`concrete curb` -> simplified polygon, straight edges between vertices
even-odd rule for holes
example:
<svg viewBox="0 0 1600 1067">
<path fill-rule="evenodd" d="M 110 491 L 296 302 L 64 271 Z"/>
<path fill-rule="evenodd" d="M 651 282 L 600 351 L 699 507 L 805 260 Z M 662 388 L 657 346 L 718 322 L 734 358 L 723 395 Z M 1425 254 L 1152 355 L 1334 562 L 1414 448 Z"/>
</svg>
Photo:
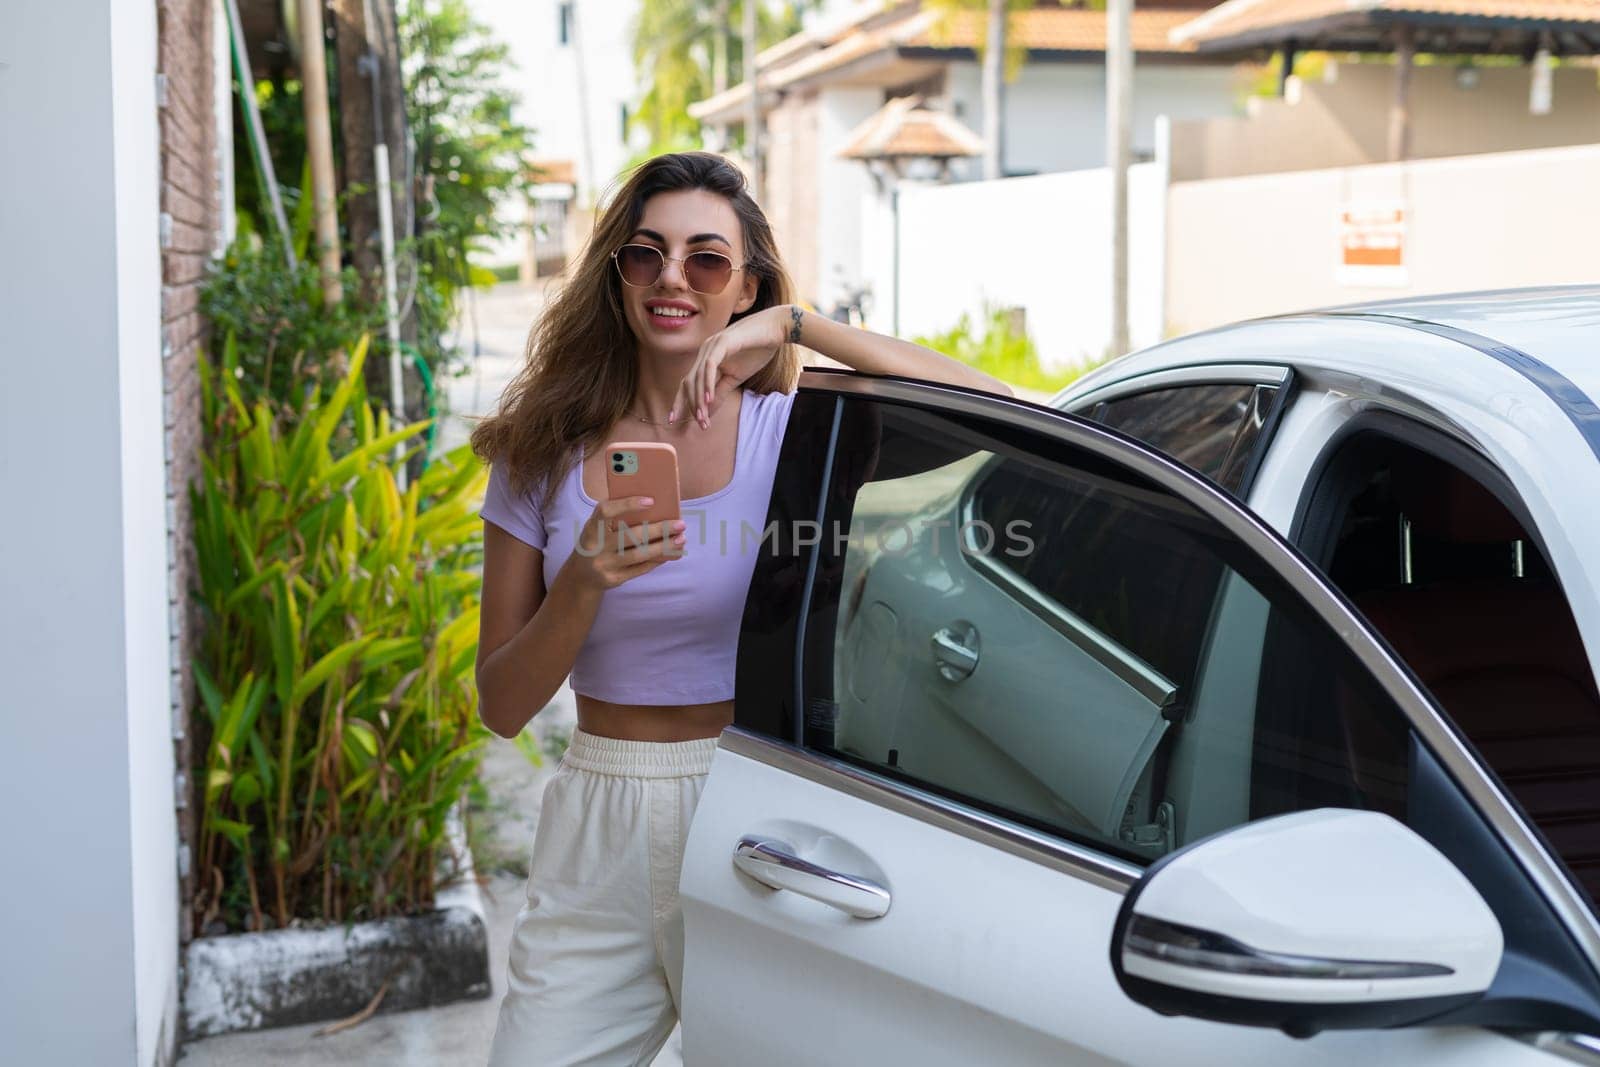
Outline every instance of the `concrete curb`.
<svg viewBox="0 0 1600 1067">
<path fill-rule="evenodd" d="M 362 1010 L 388 979 L 390 985 L 378 1010 L 387 1013 L 488 997 L 491 991 L 485 914 L 458 805 L 447 822 L 447 847 L 460 864 L 448 861 L 445 870 L 456 877 L 436 890 L 436 911 L 423 915 L 318 929 L 292 929 L 194 939 L 184 956 L 184 1040 L 226 1033 L 339 1019 Z"/>
</svg>

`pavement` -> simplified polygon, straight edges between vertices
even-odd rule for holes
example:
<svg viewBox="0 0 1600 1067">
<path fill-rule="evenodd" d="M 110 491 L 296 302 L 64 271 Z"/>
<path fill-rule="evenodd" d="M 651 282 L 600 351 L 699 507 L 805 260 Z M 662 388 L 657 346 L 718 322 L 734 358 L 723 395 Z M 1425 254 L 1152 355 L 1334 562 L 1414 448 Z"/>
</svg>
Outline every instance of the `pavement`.
<svg viewBox="0 0 1600 1067">
<path fill-rule="evenodd" d="M 503 284 L 486 291 L 469 291 L 462 299 L 455 340 L 466 361 L 462 373 L 441 379 L 447 392 L 450 414 L 440 428 L 438 451 L 445 451 L 466 441 L 478 418 L 494 412 L 504 388 L 523 364 L 528 331 L 544 304 L 545 285 L 528 286 Z"/>
<path fill-rule="evenodd" d="M 324 1037 L 315 1036 L 327 1023 L 225 1035 L 185 1043 L 178 1056 L 183 1067 L 251 1067 L 262 1064 L 320 1067 L 429 1067 L 485 1064 L 504 990 L 511 929 L 524 897 L 527 868 L 543 790 L 576 721 L 575 700 L 565 684 L 549 705 L 536 716 L 517 743 L 491 738 L 479 775 L 484 790 L 469 810 L 468 826 L 487 919 L 492 991 L 489 998 L 422 1010 L 376 1015 L 349 1029 Z M 502 284 L 463 308 L 460 344 L 470 358 L 464 374 L 445 379 L 452 413 L 441 428 L 439 444 L 444 450 L 467 441 L 476 416 L 492 412 L 503 389 L 522 364 L 528 328 L 543 302 L 542 290 Z M 682 1067 L 681 1036 L 676 1028 L 654 1067 Z"/>
</svg>

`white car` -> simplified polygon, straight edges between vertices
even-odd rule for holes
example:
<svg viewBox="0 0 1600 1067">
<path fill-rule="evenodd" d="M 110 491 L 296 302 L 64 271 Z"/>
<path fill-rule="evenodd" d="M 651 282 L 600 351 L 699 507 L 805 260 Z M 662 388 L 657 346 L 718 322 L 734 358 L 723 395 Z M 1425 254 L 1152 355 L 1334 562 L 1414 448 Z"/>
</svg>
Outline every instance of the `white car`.
<svg viewBox="0 0 1600 1067">
<path fill-rule="evenodd" d="M 736 725 L 723 733 L 684 856 L 684 1055 L 694 1065 L 911 1064 L 1600 1064 L 1600 693 L 1600 408 L 1600 289 L 1560 289 L 1398 302 L 1250 322 L 1162 344 L 1102 367 L 1044 406 L 927 384 L 825 372 L 806 373 L 783 447 L 769 517 L 778 533 L 755 567 L 740 641 Z"/>
</svg>

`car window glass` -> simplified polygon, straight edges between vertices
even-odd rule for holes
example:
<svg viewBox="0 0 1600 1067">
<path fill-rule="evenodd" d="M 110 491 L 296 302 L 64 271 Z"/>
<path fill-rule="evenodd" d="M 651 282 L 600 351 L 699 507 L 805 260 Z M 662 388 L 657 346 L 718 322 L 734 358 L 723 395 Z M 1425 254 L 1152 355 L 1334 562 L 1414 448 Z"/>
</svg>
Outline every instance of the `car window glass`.
<svg viewBox="0 0 1600 1067">
<path fill-rule="evenodd" d="M 1404 717 L 1330 630 L 1244 546 L 1190 504 L 1096 456 L 1013 428 L 849 396 L 835 401 L 850 447 L 835 444 L 831 463 L 850 472 L 820 500 L 787 506 L 791 515 L 822 515 L 815 542 L 811 561 L 759 564 L 749 602 L 795 605 L 804 625 L 774 641 L 769 608 L 748 607 L 740 654 L 738 717 L 747 726 L 767 708 L 788 707 L 794 718 L 765 728 L 817 751 L 962 802 L 1142 862 L 1199 836 L 1265 815 L 1329 805 L 1373 808 L 1403 815 L 1406 785 Z M 819 483 L 816 448 L 786 445 L 777 479 Z"/>
<path fill-rule="evenodd" d="M 1162 451 L 1238 495 L 1266 427 L 1266 416 L 1277 390 L 1273 387 L 1243 384 L 1204 384 L 1157 389 L 1121 397 L 1096 405 L 1090 417 Z"/>
</svg>

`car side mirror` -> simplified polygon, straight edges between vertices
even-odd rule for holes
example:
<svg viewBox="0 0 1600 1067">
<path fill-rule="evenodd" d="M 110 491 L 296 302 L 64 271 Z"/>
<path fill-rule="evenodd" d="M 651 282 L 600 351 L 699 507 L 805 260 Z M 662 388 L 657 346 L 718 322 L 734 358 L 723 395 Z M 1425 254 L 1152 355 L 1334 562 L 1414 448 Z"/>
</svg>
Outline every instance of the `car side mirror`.
<svg viewBox="0 0 1600 1067">
<path fill-rule="evenodd" d="M 1280 1029 L 1293 1036 L 1308 1037 L 1323 1030 L 1391 1027 L 1416 1024 L 1469 1003 L 1487 991 L 1500 965 L 1504 939 L 1496 917 L 1470 882 L 1428 842 L 1388 815 L 1366 811 L 1324 808 L 1262 820 L 1204 839 L 1153 864 L 1126 896 L 1113 931 L 1110 955 L 1117 980 L 1128 997 L 1164 1014 Z"/>
</svg>

